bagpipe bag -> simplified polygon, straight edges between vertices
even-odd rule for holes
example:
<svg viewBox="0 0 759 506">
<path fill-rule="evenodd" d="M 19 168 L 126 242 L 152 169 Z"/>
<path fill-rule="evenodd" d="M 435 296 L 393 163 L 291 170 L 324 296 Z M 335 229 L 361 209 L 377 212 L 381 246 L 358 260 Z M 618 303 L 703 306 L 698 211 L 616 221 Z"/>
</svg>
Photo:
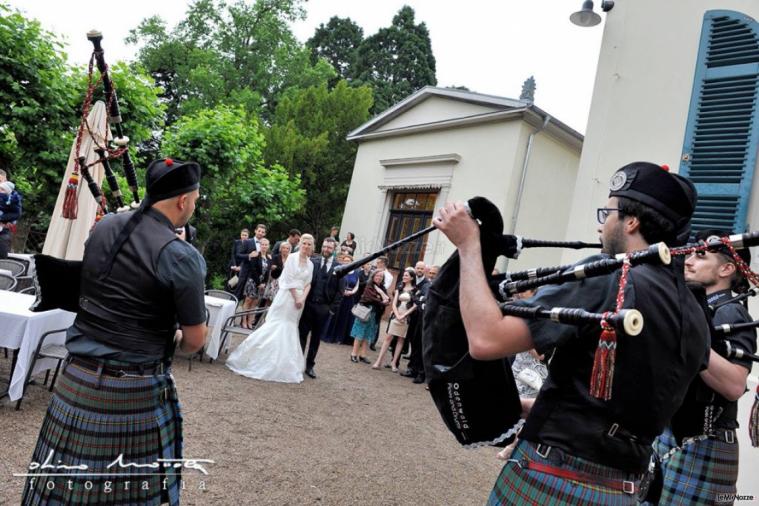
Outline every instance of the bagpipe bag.
<svg viewBox="0 0 759 506">
<path fill-rule="evenodd" d="M 459 295 L 460 261 L 458 252 L 454 252 L 441 268 L 431 286 L 426 300 L 423 321 L 423 359 L 430 392 L 444 422 L 460 444 L 470 447 L 486 445 L 505 446 L 511 442 L 520 427 L 521 403 L 510 366 L 506 360 L 478 361 L 469 356 L 467 337 L 459 308 Z M 503 221 L 499 211 L 493 203 L 482 197 L 476 197 L 468 201 L 472 214 L 480 223 L 483 262 L 486 274 L 491 272 L 499 255 L 515 257 L 518 252 L 514 236 L 503 236 Z"/>
</svg>

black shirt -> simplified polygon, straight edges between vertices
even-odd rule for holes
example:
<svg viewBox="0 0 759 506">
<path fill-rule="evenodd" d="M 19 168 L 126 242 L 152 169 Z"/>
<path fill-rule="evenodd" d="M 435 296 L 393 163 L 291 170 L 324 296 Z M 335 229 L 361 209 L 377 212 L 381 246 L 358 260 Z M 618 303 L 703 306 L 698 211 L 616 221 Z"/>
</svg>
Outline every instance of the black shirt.
<svg viewBox="0 0 759 506">
<path fill-rule="evenodd" d="M 712 321 L 713 325 L 731 324 L 749 322 L 753 321 L 751 316 L 742 304 L 736 302 L 723 305 L 716 308 Z M 724 410 L 714 423 L 715 428 L 733 429 L 738 427 L 737 416 L 737 401 L 729 401 L 714 391 L 715 404 Z M 726 335 L 722 338 L 728 341 L 733 348 L 739 348 L 750 354 L 756 354 L 756 329 L 750 328 Z M 729 290 L 711 293 L 707 298 L 709 305 L 714 306 L 731 298 L 733 293 Z M 753 365 L 751 360 L 744 358 L 727 358 L 731 363 L 738 364 L 751 371 Z"/>
<path fill-rule="evenodd" d="M 523 439 L 560 448 L 575 456 L 632 473 L 642 473 L 648 465 L 653 438 L 660 434 L 683 399 L 688 386 L 708 358 L 708 327 L 703 312 L 683 280 L 681 261 L 669 266 L 640 265 L 631 269 L 625 291 L 625 308 L 637 308 L 644 316 L 644 326 L 640 335 L 632 337 L 619 333 L 611 399 L 606 401 L 590 396 L 588 387 L 601 328 L 597 323 L 579 326 L 559 324 L 545 320 L 527 321 L 536 350 L 541 353 L 557 348 L 549 367 L 549 374 L 520 435 Z M 519 302 L 531 306 L 580 308 L 597 313 L 614 310 L 620 273 L 612 274 L 541 288 L 534 298 Z M 607 435 L 615 424 L 619 427 L 614 436 Z M 598 255 L 582 262 L 597 260 L 606 256 Z"/>
</svg>

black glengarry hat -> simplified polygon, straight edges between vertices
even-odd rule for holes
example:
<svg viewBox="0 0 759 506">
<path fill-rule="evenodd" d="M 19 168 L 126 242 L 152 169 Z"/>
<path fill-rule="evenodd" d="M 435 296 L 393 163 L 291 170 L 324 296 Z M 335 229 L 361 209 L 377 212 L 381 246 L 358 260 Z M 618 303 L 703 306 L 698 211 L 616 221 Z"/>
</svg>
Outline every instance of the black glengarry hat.
<svg viewBox="0 0 759 506">
<path fill-rule="evenodd" d="M 670 173 L 667 166 L 662 166 L 647 162 L 634 162 L 623 167 L 616 171 L 611 180 L 609 197 L 622 197 L 637 201 L 654 209 L 674 224 L 678 224 L 683 220 L 689 220 L 693 213 L 695 206 L 697 193 L 694 185 L 687 179 L 677 174 Z"/>
<path fill-rule="evenodd" d="M 195 162 L 174 160 L 168 158 L 151 162 L 147 169 L 146 176 L 146 191 L 151 204 L 163 200 L 187 193 L 199 188 L 201 173 L 200 165 Z"/>
</svg>

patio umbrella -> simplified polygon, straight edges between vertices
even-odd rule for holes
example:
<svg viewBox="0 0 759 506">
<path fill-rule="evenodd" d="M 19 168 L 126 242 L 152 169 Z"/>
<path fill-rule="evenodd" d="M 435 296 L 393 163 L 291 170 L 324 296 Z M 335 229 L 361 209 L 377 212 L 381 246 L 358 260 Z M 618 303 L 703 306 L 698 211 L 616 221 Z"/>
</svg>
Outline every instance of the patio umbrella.
<svg viewBox="0 0 759 506">
<path fill-rule="evenodd" d="M 76 219 L 66 219 L 62 217 L 63 205 L 67 184 L 71 175 L 74 170 L 76 154 L 76 139 L 71 149 L 65 174 L 62 180 L 54 210 L 50 222 L 43 250 L 44 254 L 67 260 L 82 260 L 84 251 L 84 244 L 95 221 L 98 206 L 85 181 L 81 181 L 78 187 L 78 215 Z M 102 101 L 98 101 L 92 107 L 87 119 L 89 129 L 84 129 L 80 150 L 80 156 L 84 156 L 88 165 L 100 158 L 94 150 L 97 146 L 93 140 L 93 135 L 98 145 L 106 145 L 111 136 L 106 122 L 107 116 L 106 106 Z M 90 167 L 90 172 L 95 182 L 100 186 L 104 177 L 104 170 L 102 164 L 97 164 Z"/>
</svg>

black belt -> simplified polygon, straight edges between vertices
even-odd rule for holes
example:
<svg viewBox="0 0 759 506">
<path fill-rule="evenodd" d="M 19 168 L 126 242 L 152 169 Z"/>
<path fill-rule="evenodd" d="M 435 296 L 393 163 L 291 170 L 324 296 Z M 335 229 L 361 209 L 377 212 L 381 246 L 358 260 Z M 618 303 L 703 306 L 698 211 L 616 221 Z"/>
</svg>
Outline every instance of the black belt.
<svg viewBox="0 0 759 506">
<path fill-rule="evenodd" d="M 735 429 L 717 429 L 712 432 L 707 436 L 708 438 L 724 442 L 730 444 L 736 443 L 736 436 Z"/>
<path fill-rule="evenodd" d="M 134 375 L 147 376 L 161 374 L 165 373 L 168 368 L 163 362 L 157 362 L 142 364 L 136 364 L 122 365 L 107 363 L 106 361 L 93 358 L 85 358 L 80 356 L 70 355 L 68 362 L 88 371 L 101 375 L 116 377 L 122 377 L 126 375 Z"/>
</svg>

